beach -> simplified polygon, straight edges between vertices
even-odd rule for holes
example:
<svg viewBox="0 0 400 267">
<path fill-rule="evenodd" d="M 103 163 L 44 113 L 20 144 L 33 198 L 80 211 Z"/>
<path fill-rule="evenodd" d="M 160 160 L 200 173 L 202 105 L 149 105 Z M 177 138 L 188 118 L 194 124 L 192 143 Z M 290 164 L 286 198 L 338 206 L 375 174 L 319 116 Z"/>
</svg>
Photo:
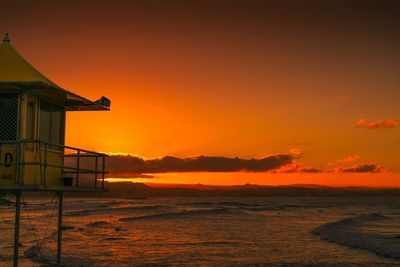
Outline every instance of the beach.
<svg viewBox="0 0 400 267">
<path fill-rule="evenodd" d="M 63 265 L 69 266 L 271 266 L 400 266 L 399 256 L 400 248 L 399 230 L 400 214 L 400 199 L 396 197 L 277 197 L 251 198 L 167 198 L 125 199 L 89 198 L 84 200 L 67 197 L 65 200 L 63 242 Z M 22 207 L 20 250 L 21 266 L 47 266 L 55 263 L 56 255 L 56 201 L 50 197 L 28 196 L 23 197 L 27 205 Z M 2 205 L 0 209 L 2 219 L 0 223 L 0 266 L 11 266 L 14 210 L 13 206 Z"/>
</svg>

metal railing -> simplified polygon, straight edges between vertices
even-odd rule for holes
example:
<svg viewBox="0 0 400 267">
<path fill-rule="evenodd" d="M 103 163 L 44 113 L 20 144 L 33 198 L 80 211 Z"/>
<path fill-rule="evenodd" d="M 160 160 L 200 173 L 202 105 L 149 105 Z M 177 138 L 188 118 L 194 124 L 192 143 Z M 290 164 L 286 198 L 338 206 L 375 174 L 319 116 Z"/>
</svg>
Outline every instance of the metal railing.
<svg viewBox="0 0 400 267">
<path fill-rule="evenodd" d="M 24 140 L 19 141 L 0 141 L 0 180 L 7 176 L 14 176 L 14 183 L 18 185 L 24 185 L 27 177 L 34 174 L 26 172 L 34 172 L 38 173 L 39 181 L 35 178 L 34 185 L 47 185 L 48 178 L 55 179 L 60 179 L 60 184 L 66 186 L 70 186 L 100 189 L 104 189 L 104 180 L 106 172 L 106 160 L 107 154 L 99 153 L 83 149 L 37 140 L 32 141 Z M 26 166 L 37 166 L 38 169 L 28 171 Z M 10 172 L 15 172 L 5 176 L 1 172 L 5 173 L 8 167 Z M 58 177 L 54 177 L 54 170 L 62 170 L 57 172 Z M 28 160 L 28 152 L 31 156 Z M 53 174 L 49 171 L 53 169 Z"/>
</svg>

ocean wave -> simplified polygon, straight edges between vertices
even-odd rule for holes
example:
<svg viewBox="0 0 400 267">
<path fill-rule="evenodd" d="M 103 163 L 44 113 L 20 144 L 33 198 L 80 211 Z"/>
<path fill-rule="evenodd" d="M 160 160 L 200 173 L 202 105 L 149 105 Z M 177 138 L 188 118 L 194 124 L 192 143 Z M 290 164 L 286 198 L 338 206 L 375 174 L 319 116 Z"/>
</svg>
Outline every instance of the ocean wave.
<svg viewBox="0 0 400 267">
<path fill-rule="evenodd" d="M 126 238 L 120 237 L 109 237 L 107 238 L 102 239 L 105 241 L 119 241 L 126 240 Z"/>
<path fill-rule="evenodd" d="M 85 225 L 88 227 L 102 227 L 110 225 L 111 224 L 105 221 L 94 221 L 96 222 L 91 222 Z"/>
<path fill-rule="evenodd" d="M 175 212 L 163 213 L 149 215 L 141 216 L 130 217 L 120 218 L 119 220 L 123 222 L 137 221 L 142 220 L 166 219 L 173 219 L 183 217 L 187 217 L 199 215 L 221 215 L 230 213 L 229 209 L 223 208 L 215 208 L 217 209 L 212 209 L 192 210 Z"/>
<path fill-rule="evenodd" d="M 318 205 L 303 205 L 289 204 L 285 204 L 283 205 L 279 205 L 261 206 L 263 205 L 255 206 L 242 206 L 238 207 L 239 209 L 247 211 L 259 212 L 268 211 L 284 211 L 288 210 L 305 209 L 320 209 L 325 207 L 326 206 Z"/>
<path fill-rule="evenodd" d="M 157 210 L 165 207 L 162 205 L 148 205 L 146 206 L 139 206 L 117 207 L 111 208 L 103 207 L 94 209 L 90 209 L 80 210 L 67 212 L 66 211 L 65 216 L 84 216 L 99 213 L 104 213 L 125 212 L 145 211 L 150 210 Z"/>
<path fill-rule="evenodd" d="M 249 207 L 258 206 L 262 206 L 261 204 L 253 203 L 238 202 L 232 201 L 220 201 L 216 202 L 192 202 L 180 203 L 176 205 L 187 206 L 223 206 L 242 207 L 246 207 L 251 206 Z"/>
<path fill-rule="evenodd" d="M 324 205 L 290 204 L 282 204 L 268 205 L 253 203 L 238 202 L 228 201 L 221 201 L 219 202 L 192 202 L 182 203 L 176 204 L 181 206 L 204 207 L 227 207 L 231 209 L 235 209 L 247 211 L 261 212 L 264 211 L 279 211 L 299 209 L 311 209 L 315 208 L 319 209 L 327 207 Z"/>
<path fill-rule="evenodd" d="M 321 239 L 349 247 L 371 251 L 378 255 L 394 259 L 400 259 L 400 238 L 399 233 L 396 229 L 388 230 L 389 226 L 396 225 L 400 222 L 400 217 L 388 217 L 378 213 L 374 213 L 372 214 L 365 214 L 322 225 L 313 230 L 313 234 L 319 235 Z"/>
</svg>

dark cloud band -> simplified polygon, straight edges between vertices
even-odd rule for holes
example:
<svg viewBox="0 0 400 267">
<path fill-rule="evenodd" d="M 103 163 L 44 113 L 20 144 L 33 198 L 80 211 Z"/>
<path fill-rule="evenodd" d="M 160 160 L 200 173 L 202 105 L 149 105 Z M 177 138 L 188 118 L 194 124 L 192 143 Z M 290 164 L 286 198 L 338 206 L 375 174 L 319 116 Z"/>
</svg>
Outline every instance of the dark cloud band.
<svg viewBox="0 0 400 267">
<path fill-rule="evenodd" d="M 295 156 L 290 154 L 277 154 L 258 159 L 251 159 L 231 158 L 223 157 L 203 156 L 188 158 L 180 158 L 169 156 L 157 159 L 145 160 L 141 158 L 133 156 L 123 156 L 119 155 L 115 156 L 110 156 L 108 159 L 108 167 L 110 175 L 115 175 L 131 173 L 156 173 L 179 172 L 237 172 L 241 171 L 256 172 L 265 172 L 278 169 L 293 162 Z"/>
<path fill-rule="evenodd" d="M 361 164 L 352 166 L 347 168 L 341 167 L 332 170 L 333 172 L 346 173 L 380 173 L 386 171 L 384 167 L 373 163 L 369 163 L 371 164 Z"/>
</svg>

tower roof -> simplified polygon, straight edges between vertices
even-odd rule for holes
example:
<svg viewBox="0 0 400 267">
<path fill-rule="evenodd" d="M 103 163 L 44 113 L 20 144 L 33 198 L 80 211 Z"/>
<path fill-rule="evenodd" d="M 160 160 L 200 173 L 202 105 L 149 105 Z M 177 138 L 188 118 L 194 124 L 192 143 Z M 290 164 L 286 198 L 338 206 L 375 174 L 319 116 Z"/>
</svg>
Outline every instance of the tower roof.
<svg viewBox="0 0 400 267">
<path fill-rule="evenodd" d="M 66 90 L 60 87 L 51 81 L 42 74 L 20 55 L 12 45 L 8 33 L 3 37 L 3 42 L 0 46 L 0 91 L 13 89 L 28 90 L 65 106 L 67 110 L 108 110 L 109 108 L 98 103 L 89 100 Z"/>
<path fill-rule="evenodd" d="M 11 81 L 16 82 L 39 81 L 54 86 L 55 84 L 53 83 L 43 75 L 24 59 L 14 48 L 11 44 L 9 37 L 6 35 L 3 40 L 3 42 L 0 46 L 0 82 L 7 82 Z"/>
</svg>

